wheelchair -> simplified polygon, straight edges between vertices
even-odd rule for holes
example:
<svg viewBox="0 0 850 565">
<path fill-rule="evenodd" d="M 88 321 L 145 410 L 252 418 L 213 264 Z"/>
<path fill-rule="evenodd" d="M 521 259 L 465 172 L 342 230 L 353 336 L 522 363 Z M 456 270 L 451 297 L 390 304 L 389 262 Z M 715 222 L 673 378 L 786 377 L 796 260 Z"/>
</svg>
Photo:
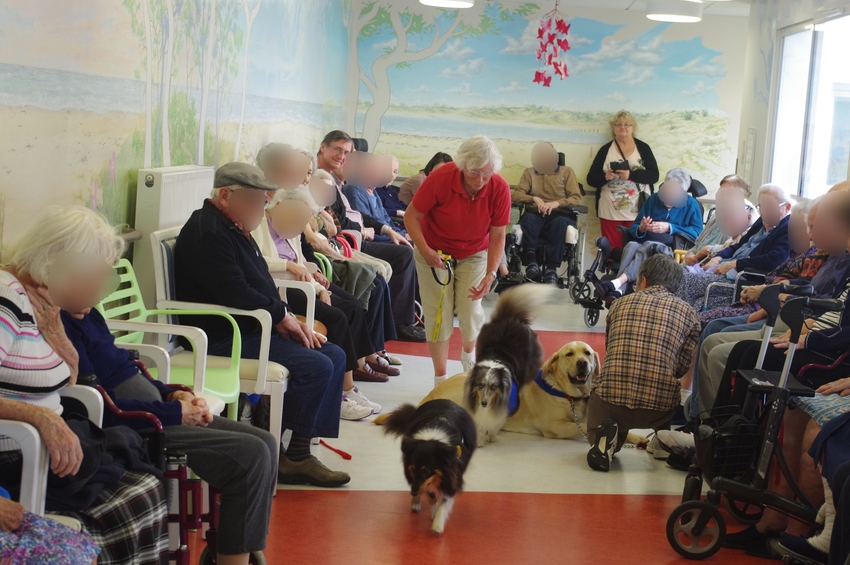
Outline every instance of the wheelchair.
<svg viewBox="0 0 850 565">
<path fill-rule="evenodd" d="M 612 249 L 610 243 L 605 236 L 596 239 L 595 243 L 598 250 L 595 258 L 588 270 L 584 272 L 584 279 L 576 280 L 570 287 L 570 293 L 575 304 L 582 306 L 585 310 L 584 320 L 587 327 L 592 328 L 598 323 L 601 311 L 607 307 L 602 297 L 595 296 L 595 284 L 603 280 L 609 280 L 615 277 L 620 267 L 620 254 L 615 255 L 616 250 Z M 674 234 L 674 249 L 690 249 L 693 245 L 693 241 L 680 234 Z M 624 244 L 631 240 L 628 229 L 618 225 L 618 230 L 622 232 Z M 601 277 L 598 273 L 602 273 Z"/>
<path fill-rule="evenodd" d="M 165 448 L 165 430 L 157 417 L 149 412 L 120 410 L 102 387 L 97 383 L 95 374 L 78 377 L 78 384 L 95 388 L 103 398 L 105 410 L 118 419 L 127 420 L 144 420 L 150 426 L 140 432 L 152 463 L 163 471 L 168 507 L 169 539 L 168 561 L 177 565 L 190 565 L 189 537 L 190 531 L 202 530 L 205 524 L 209 527 L 203 536 L 207 544 L 196 561 L 200 565 L 212 565 L 216 563 L 216 544 L 218 531 L 220 500 L 220 492 L 200 479 L 191 476 L 186 454 Z M 266 560 L 262 552 L 254 552 L 249 557 L 249 563 L 255 565 L 266 565 Z M 139 359 L 138 352 L 133 351 L 133 358 L 141 373 L 147 378 L 153 380 L 145 365 Z M 66 409 L 79 412 L 84 416 L 84 409 L 72 399 Z M 190 388 L 180 385 L 168 384 L 170 388 L 191 392 Z"/>
<path fill-rule="evenodd" d="M 726 524 L 719 508 L 722 498 L 729 513 L 735 520 L 745 524 L 755 524 L 760 520 L 765 509 L 769 508 L 812 526 L 813 531 L 817 528 L 818 510 L 806 497 L 793 476 L 782 452 L 781 431 L 783 418 L 792 396 L 812 397 L 815 393 L 813 389 L 800 383 L 790 372 L 791 363 L 803 323 L 812 311 L 842 311 L 845 305 L 839 300 L 810 298 L 815 293 L 811 286 L 772 285 L 761 293 L 760 302 L 768 314 L 763 340 L 755 370 L 737 371 L 734 388 L 742 387 L 742 394 L 734 393 L 734 397 L 743 400 L 741 405 L 715 407 L 701 414 L 695 428 L 695 455 L 686 477 L 681 504 L 670 514 L 666 527 L 667 538 L 673 549 L 687 559 L 702 560 L 714 555 L 722 546 L 726 535 Z M 778 313 L 791 329 L 790 345 L 782 372 L 770 372 L 761 369 Z M 774 460 L 793 493 L 793 499 L 768 491 L 770 466 Z M 797 376 L 802 377 L 810 370 L 833 369 L 847 357 L 846 353 L 830 366 L 808 365 L 801 368 Z M 781 306 L 779 293 L 795 295 Z M 704 481 L 710 484 L 704 501 L 701 495 Z"/>
<path fill-rule="evenodd" d="M 588 208 L 582 205 L 568 207 L 568 211 L 572 213 L 576 221 L 576 228 L 571 225 L 567 227 L 565 239 L 566 243 L 564 255 L 558 275 L 558 288 L 570 288 L 579 278 L 584 265 L 584 251 L 588 226 L 587 214 Z M 523 234 L 519 223 L 519 219 L 524 211 L 524 204 L 512 204 L 510 229 L 506 235 L 505 257 L 508 266 L 509 274 L 498 282 L 495 291 L 499 293 L 515 285 L 530 282 L 537 282 L 526 277 L 522 261 L 522 242 Z M 542 243 L 536 250 L 536 256 L 538 264 L 544 264 L 546 255 L 546 244 Z"/>
</svg>

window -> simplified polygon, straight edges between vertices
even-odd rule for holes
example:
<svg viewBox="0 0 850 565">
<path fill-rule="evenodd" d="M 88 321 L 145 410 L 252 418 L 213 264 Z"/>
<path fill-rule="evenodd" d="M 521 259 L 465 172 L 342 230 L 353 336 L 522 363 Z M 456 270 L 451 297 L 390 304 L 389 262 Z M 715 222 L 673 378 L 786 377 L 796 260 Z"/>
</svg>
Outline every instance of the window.
<svg viewBox="0 0 850 565">
<path fill-rule="evenodd" d="M 846 61 L 850 48 L 850 17 L 841 17 L 823 23 L 796 26 L 782 31 L 779 77 L 771 163 L 770 181 L 781 185 L 807 198 L 814 198 L 823 194 L 834 184 L 850 177 L 850 66 Z"/>
</svg>

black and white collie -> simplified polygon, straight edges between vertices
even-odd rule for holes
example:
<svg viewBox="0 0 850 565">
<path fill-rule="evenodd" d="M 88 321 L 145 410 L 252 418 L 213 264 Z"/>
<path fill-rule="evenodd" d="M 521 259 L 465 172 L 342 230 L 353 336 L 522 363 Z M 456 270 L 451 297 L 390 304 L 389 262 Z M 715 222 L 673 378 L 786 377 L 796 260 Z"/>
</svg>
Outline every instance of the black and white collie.
<svg viewBox="0 0 850 565">
<path fill-rule="evenodd" d="M 462 490 L 464 473 L 476 447 L 476 434 L 475 425 L 467 411 L 453 401 L 442 399 L 435 399 L 416 407 L 410 404 L 405 404 L 389 414 L 385 422 L 385 433 L 403 437 L 401 446 L 405 477 L 411 488 L 411 510 L 417 513 L 420 509 L 420 497 L 425 494 L 432 507 L 432 530 L 438 534 L 443 532 L 448 518 L 452 510 L 456 494 Z"/>
<path fill-rule="evenodd" d="M 509 416 L 519 409 L 519 392 L 523 386 L 534 380 L 543 363 L 543 350 L 537 335 L 529 326 L 545 303 L 553 301 L 558 292 L 556 288 L 546 285 L 525 284 L 512 287 L 502 293 L 490 321 L 483 326 L 477 341 L 477 362 L 467 376 L 464 394 L 466 407 L 472 415 L 477 429 L 478 447 L 483 447 L 485 442 L 493 442 Z"/>
</svg>

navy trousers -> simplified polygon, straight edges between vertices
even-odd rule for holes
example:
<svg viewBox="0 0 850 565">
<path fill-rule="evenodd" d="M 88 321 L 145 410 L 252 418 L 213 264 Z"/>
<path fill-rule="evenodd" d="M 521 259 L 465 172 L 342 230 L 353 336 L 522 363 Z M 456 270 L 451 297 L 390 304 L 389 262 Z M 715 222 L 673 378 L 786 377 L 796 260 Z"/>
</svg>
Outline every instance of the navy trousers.
<svg viewBox="0 0 850 565">
<path fill-rule="evenodd" d="M 523 233 L 522 246 L 523 250 L 536 250 L 542 237 L 546 240 L 546 267 L 556 269 L 560 266 L 564 257 L 566 244 L 565 238 L 568 225 L 576 226 L 576 220 L 571 216 L 554 212 L 544 217 L 538 213 L 529 211 L 523 214 L 519 222 Z"/>
<path fill-rule="evenodd" d="M 282 337 L 273 330 L 269 352 L 269 359 L 286 367 L 290 373 L 290 379 L 284 401 L 282 429 L 288 429 L 299 436 L 338 438 L 343 379 L 346 365 L 346 356 L 342 349 L 332 343 L 326 343 L 319 349 L 310 349 Z M 260 333 L 254 333 L 242 336 L 242 358 L 259 359 Z M 227 340 L 209 345 L 210 355 L 230 356 L 231 342 Z"/>
</svg>

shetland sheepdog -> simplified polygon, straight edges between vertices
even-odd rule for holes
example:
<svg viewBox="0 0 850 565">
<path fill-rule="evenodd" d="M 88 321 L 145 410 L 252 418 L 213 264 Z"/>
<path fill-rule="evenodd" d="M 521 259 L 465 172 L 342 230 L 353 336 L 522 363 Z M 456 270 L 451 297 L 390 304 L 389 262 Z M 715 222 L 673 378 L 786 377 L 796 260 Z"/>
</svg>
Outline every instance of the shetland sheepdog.
<svg viewBox="0 0 850 565">
<path fill-rule="evenodd" d="M 485 442 L 493 442 L 508 418 L 519 409 L 519 392 L 523 386 L 533 381 L 543 363 L 543 350 L 536 333 L 531 329 L 530 324 L 545 304 L 554 300 L 558 293 L 557 289 L 548 285 L 523 284 L 513 287 L 502 293 L 490 321 L 483 326 L 477 341 L 477 362 L 466 378 L 464 392 L 464 401 L 475 422 L 477 430 L 478 447 L 483 447 Z"/>
<path fill-rule="evenodd" d="M 466 410 L 451 400 L 437 399 L 423 404 L 418 408 L 410 404 L 405 404 L 389 414 L 385 421 L 385 433 L 402 437 L 401 449 L 405 477 L 411 488 L 412 501 L 410 507 L 413 512 L 418 512 L 421 507 L 420 501 L 423 494 L 432 506 L 432 531 L 442 534 L 453 507 L 456 494 L 462 490 L 464 473 L 476 447 L 476 431 L 474 422 Z"/>
</svg>

